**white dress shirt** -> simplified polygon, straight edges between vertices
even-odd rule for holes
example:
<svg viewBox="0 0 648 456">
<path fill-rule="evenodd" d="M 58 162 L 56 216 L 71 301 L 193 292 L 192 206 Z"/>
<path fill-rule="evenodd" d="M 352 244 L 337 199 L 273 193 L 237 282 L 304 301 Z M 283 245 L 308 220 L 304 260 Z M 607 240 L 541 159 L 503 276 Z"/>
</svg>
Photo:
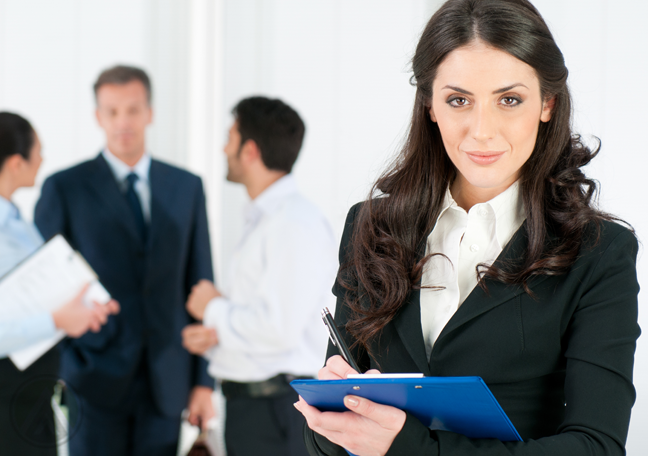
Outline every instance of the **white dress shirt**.
<svg viewBox="0 0 648 456">
<path fill-rule="evenodd" d="M 43 239 L 34 225 L 25 221 L 21 216 L 16 206 L 4 198 L 0 196 L 0 278 L 10 271 L 10 270 L 40 247 L 43 243 Z M 16 320 L 5 320 L 0 314 L 0 358 L 5 357 L 10 353 L 51 337 L 55 335 L 56 330 L 51 313 L 44 312 L 33 317 Z M 4 299 L 0 295 L 0 300 Z"/>
<path fill-rule="evenodd" d="M 422 279 L 422 285 L 445 287 L 441 289 L 422 288 L 420 298 L 422 327 L 428 359 L 435 342 L 447 323 L 478 283 L 476 268 L 478 264 L 491 265 L 525 220 L 524 208 L 520 194 L 518 181 L 505 191 L 488 202 L 476 204 L 467 212 L 456 204 L 448 188 L 445 196 L 443 207 L 436 224 L 428 238 L 426 254 L 437 253 L 445 255 L 447 259 L 440 255 L 433 256 L 427 264 Z"/>
<path fill-rule="evenodd" d="M 151 160 L 150 154 L 146 153 L 139 160 L 136 165 L 130 167 L 111 153 L 106 147 L 102 153 L 112 172 L 116 180 L 121 191 L 125 194 L 128 186 L 127 177 L 132 171 L 138 176 L 138 180 L 135 182 L 134 189 L 139 198 L 142 209 L 144 220 L 148 223 L 150 222 L 151 202 L 151 195 L 149 175 Z"/>
<path fill-rule="evenodd" d="M 242 238 L 225 273 L 224 285 L 221 289 L 224 297 L 214 299 L 207 306 L 202 323 L 216 329 L 220 343 L 205 355 L 210 360 L 209 373 L 217 379 L 244 382 L 263 381 L 280 373 L 315 376 L 322 365 L 327 343 L 327 331 L 321 320 L 320 311 L 325 305 L 332 309 L 336 302 L 331 290 L 337 270 L 334 235 L 321 211 L 300 194 L 291 174 L 279 179 L 248 205 L 246 212 L 246 222 Z"/>
</svg>

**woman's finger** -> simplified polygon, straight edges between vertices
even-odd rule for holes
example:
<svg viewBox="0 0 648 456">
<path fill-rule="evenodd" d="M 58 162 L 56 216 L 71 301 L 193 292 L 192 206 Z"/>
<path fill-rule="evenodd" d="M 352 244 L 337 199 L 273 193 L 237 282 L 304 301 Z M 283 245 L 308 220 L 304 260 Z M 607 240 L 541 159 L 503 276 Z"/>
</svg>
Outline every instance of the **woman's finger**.
<svg viewBox="0 0 648 456">
<path fill-rule="evenodd" d="M 344 404 L 350 410 L 377 423 L 382 427 L 387 429 L 400 431 L 405 423 L 406 417 L 405 412 L 395 407 L 379 404 L 361 397 L 350 395 L 344 398 Z"/>
<path fill-rule="evenodd" d="M 107 321 L 107 316 L 106 309 L 100 304 L 95 303 L 94 305 L 94 309 L 93 310 L 97 320 L 101 325 L 104 325 Z"/>
<path fill-rule="evenodd" d="M 316 430 L 317 433 L 323 433 L 319 431 L 340 432 L 346 430 L 349 425 L 350 417 L 344 415 L 350 415 L 350 412 L 321 412 L 316 408 L 308 404 L 300 396 L 300 400 L 293 405 L 304 415 L 311 429 Z"/>
<path fill-rule="evenodd" d="M 100 331 L 101 327 L 98 317 L 93 311 L 90 316 L 89 328 L 92 332 L 97 333 Z"/>
<path fill-rule="evenodd" d="M 351 368 L 349 364 L 339 355 L 335 355 L 327 360 L 326 365 L 329 369 L 332 374 L 338 376 L 339 378 L 346 379 L 349 374 L 358 374 L 358 372 Z"/>
<path fill-rule="evenodd" d="M 331 371 L 329 367 L 325 366 L 318 371 L 318 379 L 321 380 L 339 380 L 344 378 L 336 374 Z"/>
</svg>

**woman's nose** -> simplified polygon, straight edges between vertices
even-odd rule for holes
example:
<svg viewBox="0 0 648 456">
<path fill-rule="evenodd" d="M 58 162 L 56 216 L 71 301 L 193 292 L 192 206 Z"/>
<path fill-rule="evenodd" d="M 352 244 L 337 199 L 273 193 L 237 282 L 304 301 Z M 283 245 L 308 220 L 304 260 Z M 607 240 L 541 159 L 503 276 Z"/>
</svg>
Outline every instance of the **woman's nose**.
<svg viewBox="0 0 648 456">
<path fill-rule="evenodd" d="M 473 112 L 473 117 L 471 120 L 471 136 L 477 141 L 484 142 L 494 138 L 497 131 L 497 121 L 496 116 L 490 106 L 483 104 L 481 105 L 477 105 Z"/>
</svg>

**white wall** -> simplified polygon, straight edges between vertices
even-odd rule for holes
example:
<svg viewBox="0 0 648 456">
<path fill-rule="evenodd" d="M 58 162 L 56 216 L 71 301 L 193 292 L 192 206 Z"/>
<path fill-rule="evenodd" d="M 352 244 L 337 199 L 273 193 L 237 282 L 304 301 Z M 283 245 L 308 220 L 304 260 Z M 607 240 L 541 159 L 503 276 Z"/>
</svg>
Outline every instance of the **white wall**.
<svg viewBox="0 0 648 456">
<path fill-rule="evenodd" d="M 100 71 L 118 62 L 140 66 L 149 72 L 153 79 L 155 122 L 149 133 L 149 145 L 158 157 L 180 164 L 186 162 L 187 132 L 186 110 L 189 7 L 185 3 L 172 0 L 107 0 L 90 2 L 81 0 L 0 0 L 0 109 L 19 112 L 31 121 L 42 139 L 45 161 L 39 176 L 39 183 L 52 172 L 96 155 L 103 145 L 103 137 L 94 120 L 94 104 L 92 86 Z M 32 209 L 38 195 L 38 189 L 18 191 L 16 198 L 27 218 L 31 217 Z"/>
<path fill-rule="evenodd" d="M 408 64 L 421 29 L 440 0 L 316 0 L 94 0 L 0 0 L 0 109 L 18 110 L 32 121 L 43 139 L 47 159 L 38 181 L 58 169 L 95 155 L 102 145 L 102 137 L 93 120 L 92 83 L 100 70 L 119 61 L 147 68 L 153 78 L 156 118 L 148 140 L 153 154 L 202 174 L 207 187 L 212 236 L 219 273 L 227 262 L 241 226 L 241 210 L 247 199 L 241 188 L 223 181 L 225 167 L 221 152 L 224 134 L 231 120 L 229 111 L 239 98 L 255 94 L 278 96 L 294 106 L 306 120 L 308 134 L 294 173 L 304 193 L 324 210 L 339 236 L 348 206 L 364 198 L 374 178 L 397 148 L 407 125 L 414 92 L 408 83 Z M 648 2 L 633 0 L 535 0 L 566 56 L 575 103 L 577 129 L 585 135 L 594 134 L 603 140 L 603 150 L 586 172 L 601 181 L 601 207 L 630 221 L 643 241 L 648 240 L 648 216 L 642 196 L 647 158 L 643 130 L 648 122 L 643 93 L 648 80 L 648 28 L 643 23 L 648 15 Z M 639 398 L 633 412 L 628 448 L 628 455 L 646 454 L 648 442 L 648 342 L 640 338 L 634 375 Z M 39 191 L 22 191 L 16 199 L 28 217 Z M 648 262 L 642 249 L 638 263 L 640 284 L 648 284 Z M 640 296 L 640 324 L 648 329 L 644 292 Z"/>
</svg>

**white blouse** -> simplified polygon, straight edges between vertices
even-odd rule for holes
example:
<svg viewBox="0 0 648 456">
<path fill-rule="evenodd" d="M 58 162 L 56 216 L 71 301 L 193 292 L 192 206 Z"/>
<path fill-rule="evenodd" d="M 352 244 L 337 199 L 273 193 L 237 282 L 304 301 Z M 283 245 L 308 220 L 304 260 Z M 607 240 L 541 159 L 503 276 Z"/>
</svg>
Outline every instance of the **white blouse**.
<svg viewBox="0 0 648 456">
<path fill-rule="evenodd" d="M 422 285 L 444 287 L 440 289 L 422 288 L 421 293 L 421 321 L 427 356 L 429 357 L 435 342 L 447 323 L 478 283 L 476 268 L 477 264 L 491 265 L 525 220 L 524 208 L 517 181 L 505 191 L 488 202 L 476 204 L 467 212 L 456 204 L 448 188 L 445 196 L 443 207 L 436 224 L 429 236 L 426 248 L 426 254 L 439 253 L 446 256 L 437 255 L 431 258 L 427 264 L 422 277 Z"/>
</svg>

